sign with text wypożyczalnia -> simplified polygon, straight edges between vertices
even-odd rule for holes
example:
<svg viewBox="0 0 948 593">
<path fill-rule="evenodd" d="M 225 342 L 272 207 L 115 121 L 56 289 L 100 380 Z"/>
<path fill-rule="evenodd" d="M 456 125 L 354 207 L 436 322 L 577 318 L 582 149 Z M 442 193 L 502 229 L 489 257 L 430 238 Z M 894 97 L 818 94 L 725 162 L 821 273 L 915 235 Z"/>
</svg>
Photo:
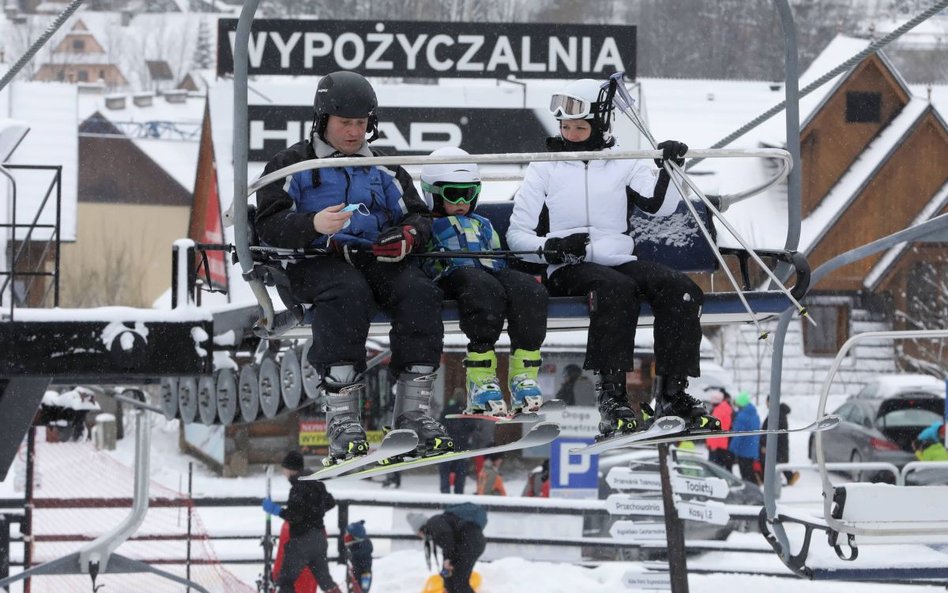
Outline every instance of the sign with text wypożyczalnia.
<svg viewBox="0 0 948 593">
<path fill-rule="evenodd" d="M 339 70 L 352 70 L 367 76 L 413 78 L 457 77 L 502 79 L 507 77 L 560 79 L 591 78 L 603 79 L 617 70 L 634 79 L 636 70 L 636 27 L 611 25 L 473 23 L 399 21 L 365 21 L 264 19 L 253 21 L 249 43 L 249 75 L 322 75 Z M 233 73 L 233 50 L 237 19 L 219 19 L 218 24 L 217 75 Z"/>
</svg>

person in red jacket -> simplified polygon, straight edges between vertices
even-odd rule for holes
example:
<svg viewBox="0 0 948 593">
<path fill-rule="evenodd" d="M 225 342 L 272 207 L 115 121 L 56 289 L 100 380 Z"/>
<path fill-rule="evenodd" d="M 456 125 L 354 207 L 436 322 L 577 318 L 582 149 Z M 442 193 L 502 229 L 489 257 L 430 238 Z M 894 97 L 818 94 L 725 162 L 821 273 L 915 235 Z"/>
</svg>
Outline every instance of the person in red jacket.
<svg viewBox="0 0 948 593">
<path fill-rule="evenodd" d="M 723 431 L 729 431 L 732 427 L 734 412 L 730 402 L 730 396 L 725 390 L 716 390 L 711 392 L 709 401 L 712 406 L 712 415 L 719 420 Z M 709 460 L 730 471 L 734 463 L 734 455 L 728 450 L 729 441 L 728 437 L 707 438 L 706 443 L 709 453 Z"/>
<path fill-rule="evenodd" d="M 288 522 L 284 522 L 281 529 L 276 557 L 274 561 L 272 572 L 273 581 L 276 582 L 279 577 L 280 571 L 282 567 L 286 544 L 289 539 L 290 525 Z M 300 574 L 294 584 L 294 589 L 295 593 L 316 593 L 318 584 L 311 571 L 306 567 Z"/>
</svg>

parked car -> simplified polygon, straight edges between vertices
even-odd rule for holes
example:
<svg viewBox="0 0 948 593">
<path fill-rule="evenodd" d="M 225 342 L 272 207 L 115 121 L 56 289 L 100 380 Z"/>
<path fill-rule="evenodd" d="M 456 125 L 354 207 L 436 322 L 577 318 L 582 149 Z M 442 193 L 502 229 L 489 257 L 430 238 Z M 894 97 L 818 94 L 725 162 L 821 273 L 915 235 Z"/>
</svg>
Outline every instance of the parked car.
<svg viewBox="0 0 948 593">
<path fill-rule="evenodd" d="M 833 412 L 842 419 L 838 427 L 822 434 L 824 457 L 827 462 L 889 462 L 900 468 L 915 458 L 912 443 L 920 432 L 932 424 L 944 419 L 945 407 L 945 382 L 928 375 L 900 374 L 878 376 Z M 851 474 L 855 480 L 894 481 L 889 472 L 872 470 L 865 471 L 854 470 Z M 815 436 L 810 435 L 809 458 L 816 461 Z"/>
<path fill-rule="evenodd" d="M 701 478 L 720 478 L 727 482 L 729 490 L 727 497 L 719 501 L 726 504 L 759 506 L 764 504 L 763 492 L 755 483 L 744 480 L 696 453 L 673 450 L 676 464 L 680 466 L 678 471 L 683 475 Z M 601 455 L 599 462 L 599 498 L 604 499 L 617 492 L 606 483 L 606 477 L 611 468 L 634 466 L 634 471 L 660 472 L 658 452 L 654 449 L 639 449 Z M 734 531 L 751 531 L 757 529 L 756 521 L 732 518 L 725 526 L 689 520 L 684 520 L 685 538 L 699 540 L 724 540 Z M 662 521 L 662 517 L 635 516 L 601 516 L 589 517 L 583 531 L 587 536 L 608 537 L 611 525 L 617 520 L 652 521 Z M 637 490 L 634 495 L 642 498 L 661 497 L 661 492 Z M 680 495 L 685 501 L 698 498 L 685 493 Z"/>
</svg>

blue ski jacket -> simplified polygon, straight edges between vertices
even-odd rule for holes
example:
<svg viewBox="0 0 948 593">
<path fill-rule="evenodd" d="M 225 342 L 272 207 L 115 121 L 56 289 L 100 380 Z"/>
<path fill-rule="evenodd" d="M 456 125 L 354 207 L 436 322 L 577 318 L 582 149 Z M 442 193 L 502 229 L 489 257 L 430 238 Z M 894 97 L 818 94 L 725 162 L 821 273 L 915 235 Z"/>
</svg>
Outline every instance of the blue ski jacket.
<svg viewBox="0 0 948 593">
<path fill-rule="evenodd" d="M 756 459 L 759 457 L 759 450 L 760 436 L 740 436 L 730 437 L 729 449 L 736 457 Z M 736 412 L 732 426 L 733 431 L 759 430 L 761 425 L 756 408 L 753 404 L 749 403 L 746 406 L 742 407 Z"/>
</svg>

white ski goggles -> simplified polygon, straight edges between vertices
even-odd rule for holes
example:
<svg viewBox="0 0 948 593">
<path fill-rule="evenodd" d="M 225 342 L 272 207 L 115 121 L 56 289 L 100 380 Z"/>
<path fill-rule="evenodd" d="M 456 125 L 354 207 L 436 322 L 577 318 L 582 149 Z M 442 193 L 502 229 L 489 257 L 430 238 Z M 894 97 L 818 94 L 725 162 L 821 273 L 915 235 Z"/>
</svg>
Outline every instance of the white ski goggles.
<svg viewBox="0 0 948 593">
<path fill-rule="evenodd" d="M 550 111 L 555 118 L 562 119 L 584 119 L 590 116 L 591 108 L 591 103 L 584 99 L 569 95 L 557 93 L 551 96 Z"/>
</svg>

